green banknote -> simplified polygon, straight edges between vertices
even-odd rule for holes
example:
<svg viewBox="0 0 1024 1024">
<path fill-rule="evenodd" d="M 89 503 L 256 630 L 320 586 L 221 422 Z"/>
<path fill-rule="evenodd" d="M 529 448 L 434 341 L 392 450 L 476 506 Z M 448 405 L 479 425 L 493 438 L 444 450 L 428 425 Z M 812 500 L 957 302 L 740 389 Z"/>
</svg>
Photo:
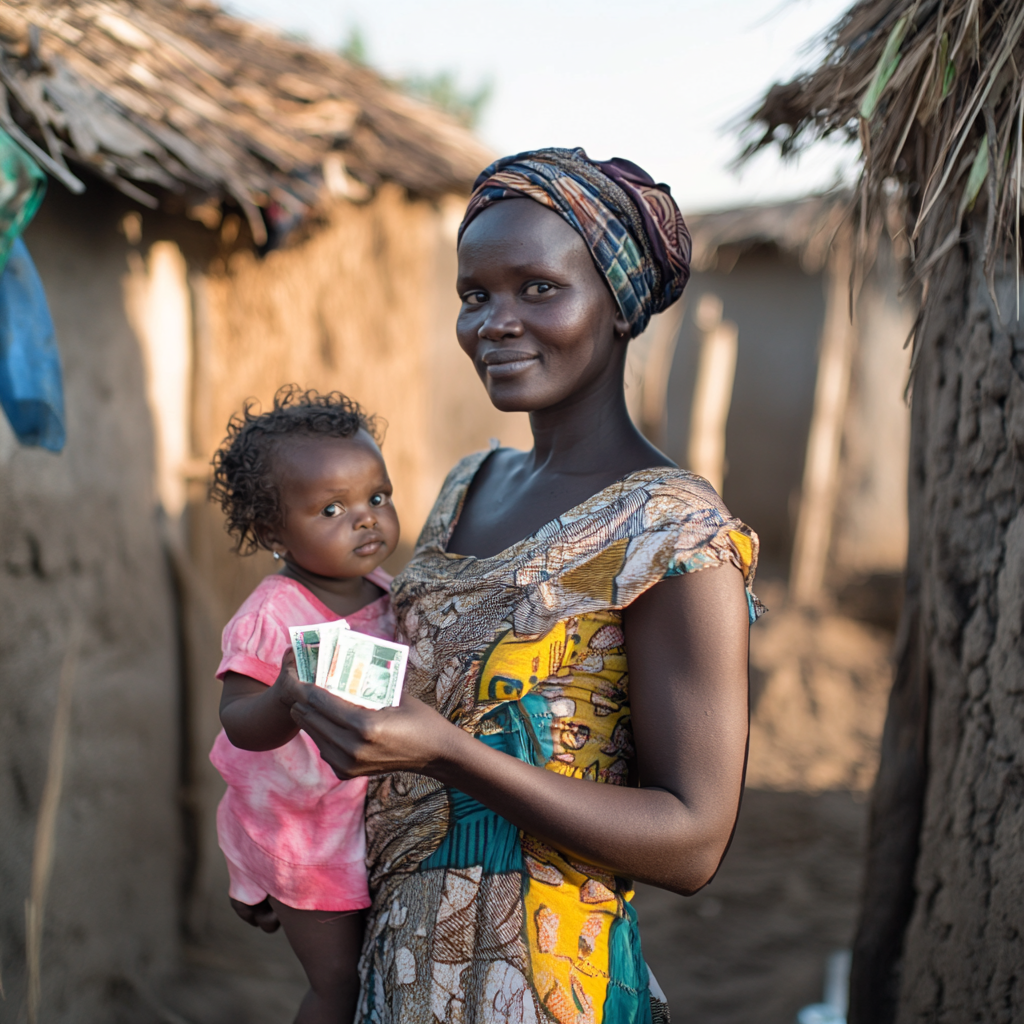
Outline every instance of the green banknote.
<svg viewBox="0 0 1024 1024">
<path fill-rule="evenodd" d="M 331 664 L 326 676 L 325 688 L 336 695 L 361 706 L 376 709 L 399 705 L 409 649 L 404 645 L 388 641 L 352 630 L 340 631 L 332 656 Z"/>
<path fill-rule="evenodd" d="M 321 633 L 321 626 L 315 625 L 290 627 L 290 637 L 295 656 L 297 673 L 301 681 L 305 683 L 316 683 Z"/>
<path fill-rule="evenodd" d="M 342 698 L 364 707 L 375 709 L 399 705 L 409 649 L 404 645 L 351 630 L 343 619 L 335 622 L 291 627 L 290 634 L 300 680 L 320 686 Z"/>
</svg>

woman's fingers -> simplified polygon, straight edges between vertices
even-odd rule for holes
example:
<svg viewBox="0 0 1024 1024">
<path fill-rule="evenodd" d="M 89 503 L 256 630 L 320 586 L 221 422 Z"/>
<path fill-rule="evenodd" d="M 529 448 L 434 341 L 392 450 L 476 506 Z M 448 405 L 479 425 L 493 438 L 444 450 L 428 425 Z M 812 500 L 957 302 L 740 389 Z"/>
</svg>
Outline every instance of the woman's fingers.
<svg viewBox="0 0 1024 1024">
<path fill-rule="evenodd" d="M 321 689 L 310 687 L 301 701 L 291 705 L 292 718 L 316 743 L 325 762 L 342 778 L 404 770 L 419 771 L 432 762 L 445 747 L 449 731 L 457 729 L 431 708 L 408 694 L 399 707 L 376 710 L 362 708 Z"/>
<path fill-rule="evenodd" d="M 314 709 L 297 703 L 292 709 L 292 718 L 310 737 L 316 743 L 322 758 L 340 778 L 350 778 L 363 773 L 358 770 L 358 759 L 357 754 L 362 742 L 358 734 L 352 730 L 336 723 Z"/>
<path fill-rule="evenodd" d="M 309 704 L 296 703 L 291 710 L 292 718 L 306 732 L 319 741 L 337 745 L 347 752 L 359 739 L 358 733 L 346 722 L 340 722 Z"/>
<path fill-rule="evenodd" d="M 353 729 L 334 721 L 313 708 L 296 704 L 292 709 L 292 719 L 309 737 L 316 745 L 322 757 L 340 778 L 349 778 L 355 775 L 367 774 L 364 770 L 368 752 L 365 740 Z"/>
</svg>

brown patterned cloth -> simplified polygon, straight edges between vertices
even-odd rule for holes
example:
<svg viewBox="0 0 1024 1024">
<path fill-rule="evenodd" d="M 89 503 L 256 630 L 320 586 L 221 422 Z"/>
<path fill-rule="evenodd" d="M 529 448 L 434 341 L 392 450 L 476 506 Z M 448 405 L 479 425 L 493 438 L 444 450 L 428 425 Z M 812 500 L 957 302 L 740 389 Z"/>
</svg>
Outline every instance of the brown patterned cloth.
<svg viewBox="0 0 1024 1024">
<path fill-rule="evenodd" d="M 406 689 L 486 744 L 548 770 L 593 783 L 625 785 L 634 756 L 622 609 L 667 575 L 728 564 L 741 569 L 750 587 L 756 564 L 757 536 L 729 514 L 707 481 L 681 470 L 661 467 L 634 472 L 490 559 L 453 555 L 445 551 L 469 485 L 489 452 L 467 457 L 451 471 L 409 564 L 391 586 L 399 640 L 411 645 Z M 652 997 L 628 881 L 583 864 L 518 829 L 465 794 L 416 773 L 397 773 L 370 780 L 367 804 L 368 863 L 373 901 L 361 963 L 360 1024 L 653 1024 L 653 1013 L 667 1014 L 663 1001 Z"/>
</svg>

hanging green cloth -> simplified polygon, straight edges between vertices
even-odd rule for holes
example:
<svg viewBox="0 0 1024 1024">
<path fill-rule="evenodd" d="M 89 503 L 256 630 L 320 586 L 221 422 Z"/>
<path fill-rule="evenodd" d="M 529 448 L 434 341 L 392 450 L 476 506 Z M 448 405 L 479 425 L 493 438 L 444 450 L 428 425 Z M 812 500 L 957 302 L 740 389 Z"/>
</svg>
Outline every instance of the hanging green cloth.
<svg viewBox="0 0 1024 1024">
<path fill-rule="evenodd" d="M 45 174 L 30 156 L 0 127 L 0 273 L 2 273 L 14 242 L 23 232 L 36 213 L 44 197 L 47 180 Z"/>
</svg>

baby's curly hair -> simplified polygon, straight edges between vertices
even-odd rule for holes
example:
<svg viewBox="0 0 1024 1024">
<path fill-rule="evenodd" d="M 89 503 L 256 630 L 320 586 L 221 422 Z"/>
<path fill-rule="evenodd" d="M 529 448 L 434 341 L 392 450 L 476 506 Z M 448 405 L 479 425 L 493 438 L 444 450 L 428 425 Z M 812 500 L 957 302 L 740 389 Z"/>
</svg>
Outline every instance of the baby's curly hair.
<svg viewBox="0 0 1024 1024">
<path fill-rule="evenodd" d="M 233 415 L 228 425 L 228 433 L 212 460 L 213 470 L 210 498 L 219 503 L 227 518 L 226 528 L 235 539 L 235 550 L 247 556 L 262 547 L 257 528 L 278 526 L 281 516 L 280 495 L 273 475 L 272 454 L 279 441 L 288 436 L 297 435 L 349 438 L 362 428 L 380 444 L 383 426 L 376 417 L 365 412 L 356 402 L 339 392 L 321 394 L 313 389 L 304 390 L 294 383 L 277 390 L 271 411 L 258 413 L 259 403 L 254 399 L 246 400 L 241 415 Z"/>
</svg>

